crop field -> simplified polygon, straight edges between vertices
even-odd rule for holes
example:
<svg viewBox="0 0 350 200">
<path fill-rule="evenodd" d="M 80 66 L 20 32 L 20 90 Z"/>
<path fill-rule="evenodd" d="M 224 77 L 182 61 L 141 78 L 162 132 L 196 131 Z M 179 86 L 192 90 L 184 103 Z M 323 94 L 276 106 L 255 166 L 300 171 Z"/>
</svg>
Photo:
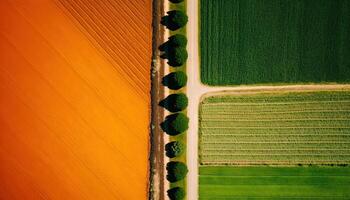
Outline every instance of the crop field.
<svg viewBox="0 0 350 200">
<path fill-rule="evenodd" d="M 350 167 L 260 167 L 231 167 L 225 166 L 217 167 L 211 166 L 199 167 L 199 184 L 199 199 L 203 200 L 216 199 L 236 200 L 245 199 L 257 200 L 258 199 L 270 200 L 279 199 L 289 200 L 312 199 L 332 200 L 337 199 L 350 199 Z"/>
<path fill-rule="evenodd" d="M 200 0 L 200 27 L 201 79 L 204 84 L 215 85 L 224 85 L 276 83 L 335 82 L 350 82 L 350 76 L 350 20 L 350 0 L 321 0 L 315 1 L 305 0 Z"/>
<path fill-rule="evenodd" d="M 288 165 L 307 164 L 350 164 L 350 92 L 343 91 L 325 92 L 302 92 L 280 93 L 264 93 L 216 96 L 212 96 L 204 99 L 200 107 L 199 129 L 200 150 L 199 148 L 200 163 L 204 165 L 253 164 L 284 164 Z"/>
<path fill-rule="evenodd" d="M 59 200 L 139 200 L 148 198 L 149 167 L 150 85 L 150 71 L 152 39 L 152 0 L 137 1 L 109 0 L 0 0 L 0 187 L 0 200 L 38 200 L 42 199 Z"/>
</svg>

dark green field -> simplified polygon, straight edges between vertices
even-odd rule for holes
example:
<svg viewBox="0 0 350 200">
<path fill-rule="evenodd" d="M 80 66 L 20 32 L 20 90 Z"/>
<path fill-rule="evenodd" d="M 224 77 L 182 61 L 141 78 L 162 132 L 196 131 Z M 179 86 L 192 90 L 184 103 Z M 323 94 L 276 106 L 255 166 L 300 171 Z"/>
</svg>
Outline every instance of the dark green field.
<svg viewBox="0 0 350 200">
<path fill-rule="evenodd" d="M 200 0 L 201 14 L 200 32 L 201 54 L 201 78 L 203 83 L 213 85 L 258 84 L 269 83 L 345 82 L 350 82 L 350 0 Z"/>
<path fill-rule="evenodd" d="M 324 200 L 343 199 L 350 199 L 350 168 L 346 167 L 339 168 L 313 167 L 227 167 L 199 167 L 200 172 L 199 180 L 200 184 L 199 191 L 199 199 L 203 200 L 214 199 L 237 200 L 246 199 L 257 200 L 290 199 L 296 200 L 307 199 L 320 199 Z"/>
</svg>

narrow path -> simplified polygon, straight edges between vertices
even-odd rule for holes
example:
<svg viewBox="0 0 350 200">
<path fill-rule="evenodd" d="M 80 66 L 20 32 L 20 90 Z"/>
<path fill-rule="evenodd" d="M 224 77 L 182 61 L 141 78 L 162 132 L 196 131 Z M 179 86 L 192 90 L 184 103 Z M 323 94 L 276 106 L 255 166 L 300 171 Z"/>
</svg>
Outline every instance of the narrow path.
<svg viewBox="0 0 350 200">
<path fill-rule="evenodd" d="M 189 128 L 187 132 L 187 163 L 189 171 L 187 177 L 187 200 L 194 200 L 198 199 L 198 139 L 197 135 L 198 125 L 198 107 L 201 95 L 204 94 L 205 89 L 201 86 L 199 76 L 200 75 L 199 68 L 199 61 L 198 48 L 199 44 L 198 37 L 198 21 L 198 10 L 199 4 L 198 0 L 187 0 L 187 12 L 189 19 L 187 26 L 188 50 L 189 58 L 187 64 L 187 73 L 188 77 L 187 90 L 186 92 L 188 96 L 189 101 L 187 111 L 188 116 L 190 120 L 189 123 Z"/>
<path fill-rule="evenodd" d="M 189 128 L 187 132 L 187 163 L 189 170 L 187 178 L 187 200 L 193 200 L 198 199 L 198 120 L 199 105 L 202 97 L 220 94 L 227 94 L 250 93 L 270 91 L 305 91 L 328 90 L 350 90 L 350 84 L 322 84 L 300 85 L 267 86 L 229 86 L 225 87 L 219 86 L 208 86 L 201 83 L 200 78 L 199 44 L 199 0 L 188 0 L 187 11 L 189 19 L 187 26 L 188 48 L 189 60 L 188 58 L 187 69 L 188 80 L 187 87 L 187 95 L 189 99 L 189 102 L 187 110 L 187 114 L 190 120 L 189 124 Z"/>
</svg>

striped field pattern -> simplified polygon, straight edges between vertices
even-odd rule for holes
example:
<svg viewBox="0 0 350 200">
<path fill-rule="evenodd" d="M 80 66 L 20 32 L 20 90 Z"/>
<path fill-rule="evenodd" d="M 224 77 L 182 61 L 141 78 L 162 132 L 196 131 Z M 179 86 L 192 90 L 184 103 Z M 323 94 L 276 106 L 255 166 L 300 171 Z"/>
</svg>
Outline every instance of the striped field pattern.
<svg viewBox="0 0 350 200">
<path fill-rule="evenodd" d="M 0 200 L 7 200 L 139 200 L 148 198 L 150 102 L 150 72 L 152 40 L 152 0 L 129 1 L 119 0 L 0 0 Z"/>
<path fill-rule="evenodd" d="M 200 11 L 201 79 L 204 84 L 215 85 L 229 85 L 275 83 L 328 82 L 350 82 L 350 76 L 350 23 L 350 0 L 344 0 L 211 0 L 200 0 Z"/>
<path fill-rule="evenodd" d="M 233 200 L 249 199 L 254 200 L 275 200 L 280 199 L 287 200 L 300 200 L 313 199 L 328 200 L 341 199 L 345 200 L 350 198 L 350 168 L 346 167 L 257 167 L 233 167 L 223 166 L 219 167 L 211 166 L 204 166 L 199 169 L 200 174 L 199 178 L 200 186 L 199 185 L 200 200 L 218 199 Z"/>
<path fill-rule="evenodd" d="M 201 104 L 200 109 L 200 163 L 206 165 L 249 164 L 350 164 L 350 92 L 302 92 L 300 93 L 271 93 L 247 95 L 240 95 L 214 96 L 206 98 Z"/>
<path fill-rule="evenodd" d="M 114 69 L 124 77 L 130 83 L 134 86 L 136 91 L 144 95 L 148 95 L 149 91 L 144 89 L 144 84 L 149 82 L 149 53 L 151 49 L 150 40 L 150 35 L 147 34 L 150 30 L 149 22 L 151 21 L 150 14 L 151 1 L 147 0 L 136 1 L 94 0 L 78 0 L 74 1 L 70 0 L 58 0 L 59 4 L 63 11 L 66 11 L 68 16 L 71 16 L 86 35 L 109 60 L 114 65 Z"/>
</svg>

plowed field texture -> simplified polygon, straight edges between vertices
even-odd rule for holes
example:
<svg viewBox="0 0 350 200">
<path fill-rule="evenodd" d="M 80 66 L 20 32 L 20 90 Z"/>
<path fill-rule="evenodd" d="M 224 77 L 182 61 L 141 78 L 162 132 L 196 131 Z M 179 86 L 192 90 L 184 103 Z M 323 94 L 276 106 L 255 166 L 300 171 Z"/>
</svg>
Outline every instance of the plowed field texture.
<svg viewBox="0 0 350 200">
<path fill-rule="evenodd" d="M 350 82 L 350 0 L 344 0 L 214 0 L 200 0 L 200 42 L 201 64 L 201 79 L 204 84 L 215 85 L 263 84 L 322 82 Z"/>
<path fill-rule="evenodd" d="M 151 42 L 151 0 L 128 1 L 118 0 L 0 0 L 0 200 L 39 200 L 43 199 L 58 200 L 136 200 L 147 199 L 148 172 L 150 84 Z"/>
<path fill-rule="evenodd" d="M 200 106 L 200 128 L 199 132 L 200 146 L 200 163 L 204 165 L 248 165 L 252 164 L 283 165 L 334 164 L 339 165 L 350 164 L 350 92 L 342 92 L 303 92 L 281 93 L 267 93 L 215 96 L 204 99 Z"/>
<path fill-rule="evenodd" d="M 346 167 L 336 168 L 338 167 L 230 167 L 226 166 L 216 167 L 209 167 L 200 167 L 200 173 L 199 180 L 200 184 L 199 191 L 200 195 L 198 199 L 203 200 L 215 199 L 236 200 L 244 200 L 248 199 L 253 200 L 275 200 L 279 199 L 288 200 L 308 200 L 312 199 L 323 200 L 341 200 L 350 199 L 350 168 Z"/>
</svg>

